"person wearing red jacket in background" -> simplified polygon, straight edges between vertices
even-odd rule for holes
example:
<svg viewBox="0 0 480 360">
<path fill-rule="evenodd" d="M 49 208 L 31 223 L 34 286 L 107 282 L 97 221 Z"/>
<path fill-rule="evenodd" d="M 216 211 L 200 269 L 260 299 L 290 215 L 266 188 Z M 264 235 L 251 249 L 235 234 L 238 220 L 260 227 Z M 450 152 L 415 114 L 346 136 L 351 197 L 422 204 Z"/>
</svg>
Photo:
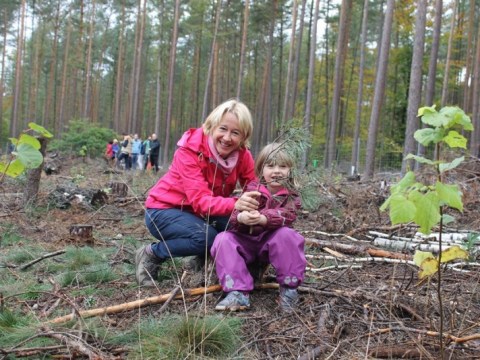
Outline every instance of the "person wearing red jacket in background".
<svg viewBox="0 0 480 360">
<path fill-rule="evenodd" d="M 152 235 L 160 241 L 139 248 L 136 253 L 136 280 L 140 286 L 154 286 L 160 264 L 170 258 L 196 255 L 206 257 L 217 233 L 226 230 L 229 217 L 233 210 L 245 211 L 256 210 L 259 204 L 255 198 L 261 194 L 256 191 L 246 192 L 239 198 L 231 197 L 238 183 L 242 188 L 248 183 L 255 180 L 254 161 L 251 153 L 248 148 L 253 129 L 253 124 L 250 112 L 246 105 L 234 98 L 219 105 L 210 113 L 201 127 L 186 131 L 179 141 L 169 170 L 151 189 L 145 203 L 146 210 L 145 217 L 146 225 Z"/>
</svg>

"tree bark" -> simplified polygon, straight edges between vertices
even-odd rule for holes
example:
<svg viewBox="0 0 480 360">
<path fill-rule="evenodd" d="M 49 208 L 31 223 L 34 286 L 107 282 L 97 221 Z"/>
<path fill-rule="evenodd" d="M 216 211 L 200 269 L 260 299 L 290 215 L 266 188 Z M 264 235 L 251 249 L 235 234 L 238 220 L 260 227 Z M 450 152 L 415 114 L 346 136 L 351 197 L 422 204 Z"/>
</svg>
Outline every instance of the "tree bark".
<svg viewBox="0 0 480 360">
<path fill-rule="evenodd" d="M 304 122 L 304 126 L 310 133 L 311 117 L 311 113 L 313 90 L 313 82 L 315 71 L 316 52 L 317 38 L 317 26 L 319 10 L 319 0 L 315 0 L 315 8 L 313 18 L 312 31 L 309 61 L 309 68 L 307 84 L 307 92 Z M 306 167 L 308 157 L 308 153 L 306 150 L 302 156 L 301 170 Z"/>
<path fill-rule="evenodd" d="M 15 77 L 15 87 L 13 91 L 13 99 L 11 119 L 10 132 L 11 137 L 15 137 L 19 129 L 18 128 L 19 110 L 21 98 L 22 69 L 22 59 L 24 39 L 24 28 L 26 1 L 22 0 L 21 3 L 21 10 L 20 25 L 18 37 L 18 44 L 16 56 Z"/>
<path fill-rule="evenodd" d="M 326 167 L 330 168 L 333 164 L 336 155 L 337 127 L 340 110 L 341 94 L 343 86 L 343 74 L 346 57 L 346 53 L 342 50 L 346 49 L 345 44 L 348 40 L 348 22 L 347 20 L 353 4 L 352 0 L 342 0 L 340 19 L 337 46 L 334 75 L 334 88 L 330 115 L 329 128 L 329 132 L 327 142 L 327 158 Z"/>
<path fill-rule="evenodd" d="M 408 154 L 415 154 L 417 146 L 414 138 L 414 134 L 420 124 L 417 115 L 421 99 L 422 79 L 422 70 L 424 51 L 426 18 L 427 0 L 417 0 L 417 10 L 415 26 L 415 32 L 411 67 L 410 76 L 407 111 L 407 121 L 405 134 L 403 158 L 401 173 L 404 174 L 408 170 L 413 170 L 415 165 L 415 160 L 404 160 Z"/>
<path fill-rule="evenodd" d="M 455 25 L 457 14 L 458 0 L 454 0 L 453 5 L 453 12 L 451 20 L 447 51 L 445 67 L 442 90 L 441 103 L 442 107 L 446 105 L 448 100 L 448 93 L 449 79 L 450 65 L 452 53 L 453 39 L 455 31 Z"/>
<path fill-rule="evenodd" d="M 380 45 L 378 66 L 375 81 L 375 88 L 371 115 L 369 125 L 366 160 L 365 178 L 370 179 L 373 177 L 375 164 L 375 154 L 378 128 L 384 97 L 389 54 L 390 44 L 390 39 L 392 24 L 395 1 L 393 0 L 387 0 L 387 6 L 383 25 L 382 40 Z"/>
<path fill-rule="evenodd" d="M 364 1 L 360 41 L 360 52 L 359 75 L 357 95 L 355 118 L 355 124 L 352 148 L 351 169 L 351 175 L 355 175 L 358 174 L 359 162 L 360 138 L 360 128 L 362 112 L 363 98 L 364 73 L 365 71 L 365 49 L 367 33 L 368 7 L 369 0 Z"/>
<path fill-rule="evenodd" d="M 31 169 L 27 171 L 27 181 L 25 185 L 25 189 L 23 193 L 23 202 L 24 206 L 27 205 L 31 205 L 36 203 L 38 191 L 40 186 L 41 174 L 42 174 L 44 161 L 42 161 L 41 165 L 35 169 Z M 41 146 L 39 150 L 44 157 L 45 155 L 47 144 L 47 139 L 42 137 L 38 138 Z"/>
<path fill-rule="evenodd" d="M 248 30 L 249 12 L 249 0 L 245 0 L 244 13 L 243 25 L 242 30 L 242 36 L 240 53 L 239 68 L 237 83 L 237 87 L 236 94 L 237 99 L 240 99 L 241 93 L 242 92 L 243 74 L 245 62 L 245 56 L 247 37 Z M 297 0 L 295 0 L 296 4 Z"/>
<path fill-rule="evenodd" d="M 168 93 L 167 108 L 166 119 L 165 142 L 163 155 L 163 163 L 168 164 L 170 131 L 172 118 L 172 111 L 174 95 L 174 79 L 175 69 L 176 49 L 177 45 L 178 31 L 180 13 L 180 0 L 175 0 L 174 24 L 173 25 L 172 39 L 170 51 L 169 69 L 168 82 Z"/>
</svg>

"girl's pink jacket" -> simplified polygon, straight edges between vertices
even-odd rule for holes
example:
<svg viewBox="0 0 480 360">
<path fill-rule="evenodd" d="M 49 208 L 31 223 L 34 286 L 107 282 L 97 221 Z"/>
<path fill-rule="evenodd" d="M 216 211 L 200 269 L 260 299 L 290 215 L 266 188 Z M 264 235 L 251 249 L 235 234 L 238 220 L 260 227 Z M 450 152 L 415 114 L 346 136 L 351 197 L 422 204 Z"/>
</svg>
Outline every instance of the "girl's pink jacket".
<svg viewBox="0 0 480 360">
<path fill-rule="evenodd" d="M 219 166 L 217 169 L 215 159 L 211 155 L 208 144 L 208 136 L 204 134 L 201 128 L 187 130 L 177 144 L 178 148 L 175 152 L 172 163 L 168 171 L 154 186 L 150 191 L 145 204 L 146 208 L 163 209 L 176 208 L 191 212 L 203 218 L 208 215 L 219 216 L 229 216 L 234 208 L 236 198 L 230 197 L 235 189 L 238 181 L 242 188 L 248 183 L 255 179 L 253 156 L 247 148 L 240 148 L 238 163 L 230 175 L 226 176 Z"/>
</svg>

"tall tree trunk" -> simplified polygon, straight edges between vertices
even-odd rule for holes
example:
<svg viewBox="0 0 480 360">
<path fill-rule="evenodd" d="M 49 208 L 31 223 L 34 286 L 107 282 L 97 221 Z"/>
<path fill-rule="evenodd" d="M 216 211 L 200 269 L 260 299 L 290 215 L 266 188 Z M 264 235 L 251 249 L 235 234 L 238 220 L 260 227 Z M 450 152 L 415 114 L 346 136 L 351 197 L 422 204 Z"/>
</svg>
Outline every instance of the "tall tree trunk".
<svg viewBox="0 0 480 360">
<path fill-rule="evenodd" d="M 313 92 L 313 81 L 315 73 L 315 68 L 317 37 L 317 26 L 319 10 L 319 0 L 315 0 L 315 8 L 313 18 L 310 52 L 309 57 L 309 67 L 307 85 L 307 91 L 305 112 L 304 123 L 304 127 L 310 131 L 311 119 L 312 98 Z M 308 157 L 308 153 L 309 152 L 305 151 L 302 157 L 301 167 L 303 170 L 306 166 Z"/>
<path fill-rule="evenodd" d="M 87 51 L 86 55 L 85 76 L 84 102 L 83 106 L 82 115 L 83 118 L 88 118 L 92 121 L 90 110 L 91 85 L 92 71 L 92 50 L 94 33 L 95 23 L 95 9 L 96 4 L 95 0 L 92 0 L 92 11 L 88 36 L 89 37 Z"/>
<path fill-rule="evenodd" d="M 348 22 L 347 20 L 353 4 L 352 0 L 342 0 L 337 46 L 337 50 L 336 57 L 334 75 L 334 88 L 330 116 L 329 129 L 329 133 L 327 141 L 327 159 L 326 166 L 327 168 L 331 167 L 335 159 L 337 135 L 336 137 L 338 120 L 340 109 L 341 94 L 343 86 L 343 72 L 346 58 L 346 54 L 343 49 L 346 49 L 345 44 L 348 40 Z"/>
<path fill-rule="evenodd" d="M 68 19 L 66 38 L 66 42 L 64 50 L 63 68 L 62 72 L 61 89 L 60 99 L 59 104 L 59 108 L 58 121 L 56 122 L 55 133 L 59 138 L 62 133 L 65 120 L 65 114 L 66 88 L 68 72 L 68 60 L 70 47 L 71 23 L 71 19 L 69 14 Z"/>
<path fill-rule="evenodd" d="M 5 8 L 3 16 L 5 26 L 4 27 L 3 35 L 2 58 L 1 64 L 0 85 L 0 144 L 3 137 L 4 131 L 3 124 L 4 126 L 3 115 L 3 104 L 5 77 L 6 52 L 7 36 L 7 30 L 8 26 L 6 26 L 8 17 L 7 16 L 7 12 Z"/>
<path fill-rule="evenodd" d="M 57 53 L 60 22 L 60 6 L 62 2 L 58 1 L 55 15 L 54 26 L 54 33 L 52 45 L 48 80 L 46 98 L 43 117 L 42 124 L 45 126 L 50 125 L 55 127 L 55 105 L 56 83 L 57 61 Z"/>
<path fill-rule="evenodd" d="M 209 63 L 206 78 L 204 94 L 202 114 L 202 119 L 205 119 L 207 115 L 209 107 L 208 106 L 209 97 L 211 89 L 210 89 L 212 78 L 211 80 L 213 70 L 214 56 L 216 47 L 217 37 L 220 19 L 222 0 L 217 0 L 217 4 L 215 16 L 215 21 L 214 30 L 211 48 Z"/>
<path fill-rule="evenodd" d="M 474 65 L 473 81 L 472 104 L 472 121 L 474 129 L 471 134 L 470 143 L 470 151 L 471 155 L 476 157 L 480 157 L 480 26 L 477 35 L 476 46 L 475 67 Z"/>
<path fill-rule="evenodd" d="M 427 80 L 425 94 L 425 102 L 427 106 L 431 106 L 434 104 L 435 90 L 437 67 L 438 56 L 440 40 L 443 6 L 443 0 L 436 0 L 435 5 L 435 13 L 433 27 L 433 31 L 431 49 L 430 53 Z M 417 152 L 419 156 L 424 156 L 425 152 L 425 148 L 422 144 L 418 143 L 418 147 Z M 421 167 L 418 161 L 415 165 L 415 169 L 417 170 Z"/>
<path fill-rule="evenodd" d="M 237 87 L 236 94 L 237 99 L 240 99 L 241 93 L 242 92 L 243 74 L 245 64 L 245 56 L 247 37 L 248 30 L 249 12 L 249 0 L 245 0 L 244 15 L 242 31 L 242 36 L 240 53 L 239 68 L 237 83 Z"/>
<path fill-rule="evenodd" d="M 407 119 L 404 144 L 404 148 L 402 166 L 402 175 L 408 170 L 414 170 L 415 160 L 404 160 L 408 154 L 416 152 L 416 143 L 414 138 L 414 134 L 419 125 L 419 120 L 417 116 L 421 99 L 422 81 L 422 70 L 424 51 L 426 18 L 427 0 L 417 0 L 417 9 L 412 59 L 410 75 L 407 112 Z"/>
<path fill-rule="evenodd" d="M 452 47 L 455 30 L 455 25 L 457 14 L 458 0 L 454 0 L 453 7 L 453 11 L 451 20 L 449 37 L 447 51 L 446 61 L 444 74 L 442 90 L 441 105 L 443 108 L 447 103 L 449 80 L 450 65 L 451 61 L 452 51 Z"/>
<path fill-rule="evenodd" d="M 369 0 L 364 0 L 363 13 L 360 40 L 360 52 L 359 75 L 357 95 L 355 118 L 355 123 L 352 147 L 351 170 L 351 175 L 358 174 L 359 162 L 360 136 L 360 130 L 363 102 L 363 87 L 364 83 L 365 61 L 365 48 L 367 37 L 368 6 Z"/>
<path fill-rule="evenodd" d="M 114 129 L 118 132 L 122 126 L 124 126 L 121 117 L 121 107 L 123 96 L 122 97 L 123 91 L 124 65 L 124 42 L 125 20 L 125 1 L 122 1 L 121 24 L 118 39 L 118 46 L 117 63 L 116 72 L 115 87 L 114 106 L 113 113 Z M 124 131 L 127 129 L 124 127 Z"/>
<path fill-rule="evenodd" d="M 174 94 L 174 84 L 175 66 L 176 52 L 178 33 L 179 20 L 180 14 L 180 0 L 175 0 L 174 24 L 173 25 L 172 39 L 170 51 L 169 63 L 168 86 L 168 98 L 167 102 L 166 123 L 165 142 L 163 155 L 163 163 L 167 165 L 168 161 L 170 140 L 170 133 L 172 117 L 172 110 Z"/>
<path fill-rule="evenodd" d="M 469 5 L 468 29 L 466 56 L 465 76 L 463 98 L 463 108 L 465 112 L 470 112 L 472 106 L 471 95 L 471 91 L 472 87 L 470 86 L 472 78 L 472 68 L 477 64 L 473 62 L 474 43 L 475 23 L 475 0 L 470 0 Z"/>
<path fill-rule="evenodd" d="M 395 0 L 387 0 L 387 6 L 383 25 L 382 38 L 379 51 L 378 64 L 375 81 L 375 88 L 369 126 L 367 146 L 365 177 L 366 179 L 370 179 L 374 176 L 375 158 L 375 154 L 378 128 L 384 97 L 390 45 L 390 39 L 392 24 Z"/>
<path fill-rule="evenodd" d="M 132 69 L 132 80 L 131 89 L 132 87 L 131 98 L 130 117 L 129 124 L 130 122 L 129 130 L 140 134 L 142 122 L 140 118 L 140 91 L 141 73 L 142 65 L 143 43 L 146 15 L 146 4 L 147 0 L 139 0 L 138 15 L 138 19 L 136 39 L 135 43 L 136 43 L 134 59 L 134 65 Z"/>
<path fill-rule="evenodd" d="M 163 38 L 163 16 L 160 21 L 159 30 L 160 37 L 159 46 L 159 52 L 157 58 L 157 69 L 155 99 L 156 97 L 155 106 L 155 122 L 154 131 L 158 138 L 160 138 L 159 134 L 160 130 L 161 117 L 162 91 L 162 71 L 163 67 L 161 46 Z M 163 14 L 163 1 L 162 1 L 159 14 Z M 161 159 L 160 155 L 158 159 Z"/>
<path fill-rule="evenodd" d="M 295 50 L 296 51 L 293 64 L 293 70 L 292 89 L 291 87 L 292 94 L 290 98 L 290 103 L 287 110 L 287 119 L 293 119 L 295 112 L 295 106 L 298 88 L 298 76 L 300 64 L 300 59 L 301 49 L 304 27 L 304 23 L 306 8 L 306 0 L 302 0 L 302 4 L 301 11 L 299 29 L 298 36 L 298 45 Z"/>
<path fill-rule="evenodd" d="M 286 79 L 284 100 L 283 109 L 282 125 L 284 125 L 288 119 L 287 120 L 288 106 L 292 93 L 291 89 L 292 85 L 291 81 L 292 75 L 292 68 L 294 60 L 295 45 L 297 20 L 298 6 L 298 0 L 293 0 L 292 21 L 292 25 L 289 48 L 289 55 L 288 59 Z"/>
<path fill-rule="evenodd" d="M 15 87 L 13 91 L 13 98 L 11 118 L 10 133 L 11 137 L 16 137 L 18 132 L 19 110 L 20 105 L 21 97 L 22 69 L 22 61 L 24 38 L 24 24 L 25 20 L 26 0 L 21 0 L 21 6 L 20 25 L 18 37 L 18 43 L 16 56 L 15 75 Z"/>
</svg>

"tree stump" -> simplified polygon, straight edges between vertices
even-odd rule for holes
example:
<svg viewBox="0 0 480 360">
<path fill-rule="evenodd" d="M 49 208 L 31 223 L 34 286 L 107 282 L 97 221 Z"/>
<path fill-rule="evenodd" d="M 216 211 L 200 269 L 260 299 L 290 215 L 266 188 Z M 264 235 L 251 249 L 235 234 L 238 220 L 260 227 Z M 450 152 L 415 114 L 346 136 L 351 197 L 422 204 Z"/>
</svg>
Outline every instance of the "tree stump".
<svg viewBox="0 0 480 360">
<path fill-rule="evenodd" d="M 93 231 L 93 225 L 77 224 L 75 225 L 70 226 L 70 239 L 78 243 L 90 244 L 94 244 Z"/>
<path fill-rule="evenodd" d="M 119 182 L 115 182 L 110 184 L 110 187 L 112 191 L 112 194 L 121 197 L 126 197 L 128 193 L 128 188 L 127 184 Z"/>
</svg>

